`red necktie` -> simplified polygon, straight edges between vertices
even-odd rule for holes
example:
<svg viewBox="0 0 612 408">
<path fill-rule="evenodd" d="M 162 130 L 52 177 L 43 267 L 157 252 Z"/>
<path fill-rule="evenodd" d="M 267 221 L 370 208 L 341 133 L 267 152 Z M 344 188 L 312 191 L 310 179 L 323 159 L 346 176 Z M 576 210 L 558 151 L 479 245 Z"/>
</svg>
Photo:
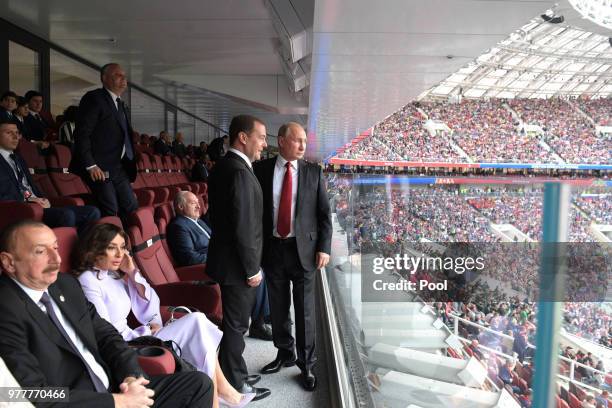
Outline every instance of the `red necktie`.
<svg viewBox="0 0 612 408">
<path fill-rule="evenodd" d="M 278 213 L 277 224 L 277 232 L 283 239 L 289 234 L 291 226 L 291 215 L 292 193 L 292 184 L 291 163 L 287 162 L 285 166 L 286 170 L 283 181 Z"/>
</svg>

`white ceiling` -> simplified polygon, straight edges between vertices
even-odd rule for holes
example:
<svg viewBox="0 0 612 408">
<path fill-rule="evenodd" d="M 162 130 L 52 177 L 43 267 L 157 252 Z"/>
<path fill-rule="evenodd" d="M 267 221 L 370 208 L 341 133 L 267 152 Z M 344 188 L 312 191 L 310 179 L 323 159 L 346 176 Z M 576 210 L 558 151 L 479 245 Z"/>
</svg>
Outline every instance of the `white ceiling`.
<svg viewBox="0 0 612 408">
<path fill-rule="evenodd" d="M 279 125 L 289 119 L 308 124 L 310 138 L 309 153 L 311 157 L 323 158 L 331 152 L 459 69 L 552 5 L 551 0 L 315 0 L 314 45 L 310 91 L 298 102 L 288 91 L 275 48 L 278 40 L 263 0 L 183 0 L 172 2 L 157 0 L 104 1 L 60 0 L 10 0 L 0 2 L 0 14 L 6 19 L 99 65 L 116 60 L 126 67 L 132 82 L 223 128 L 227 128 L 232 115 L 239 113 L 255 113 L 267 122 L 268 133 L 275 134 Z"/>
</svg>

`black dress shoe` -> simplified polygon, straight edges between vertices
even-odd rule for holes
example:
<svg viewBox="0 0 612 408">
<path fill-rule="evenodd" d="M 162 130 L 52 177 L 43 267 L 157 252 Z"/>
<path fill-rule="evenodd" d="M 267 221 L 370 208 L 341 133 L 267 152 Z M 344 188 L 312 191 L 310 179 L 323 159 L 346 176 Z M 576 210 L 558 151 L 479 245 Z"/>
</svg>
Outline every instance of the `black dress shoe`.
<svg viewBox="0 0 612 408">
<path fill-rule="evenodd" d="M 261 375 L 257 374 L 253 374 L 247 376 L 244 381 L 247 384 L 251 386 L 253 386 L 261 380 Z"/>
<path fill-rule="evenodd" d="M 254 393 L 256 394 L 252 401 L 255 401 L 268 397 L 271 393 L 270 389 L 253 387 L 245 383 L 242 388 L 237 390 L 239 392 L 242 394 L 250 393 Z"/>
<path fill-rule="evenodd" d="M 263 324 L 251 324 L 249 330 L 249 336 L 253 338 L 257 338 L 262 340 L 271 341 L 273 340 L 272 329 L 269 324 L 261 323 Z"/>
<path fill-rule="evenodd" d="M 307 369 L 309 370 L 302 370 L 302 384 L 305 390 L 310 391 L 314 391 L 316 387 L 317 381 L 316 377 L 312 371 L 313 370 Z"/>
<path fill-rule="evenodd" d="M 275 360 L 268 364 L 263 367 L 261 371 L 262 374 L 269 374 L 278 372 L 283 367 L 290 367 L 295 365 L 296 361 L 296 357 L 294 356 L 287 358 L 282 358 L 277 356 Z"/>
</svg>

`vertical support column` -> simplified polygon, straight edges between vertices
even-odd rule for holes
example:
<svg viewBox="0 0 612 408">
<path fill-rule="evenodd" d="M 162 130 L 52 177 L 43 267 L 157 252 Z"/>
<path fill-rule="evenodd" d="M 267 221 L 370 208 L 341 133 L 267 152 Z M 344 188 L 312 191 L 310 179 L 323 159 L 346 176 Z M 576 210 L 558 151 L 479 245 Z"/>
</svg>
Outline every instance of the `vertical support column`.
<svg viewBox="0 0 612 408">
<path fill-rule="evenodd" d="M 547 183 L 544 190 L 543 219 L 543 240 L 541 249 L 540 280 L 540 291 L 538 304 L 536 350 L 535 356 L 534 393 L 531 407 L 538 408 L 548 408 L 556 406 L 555 391 L 556 378 L 558 367 L 558 346 L 559 330 L 562 317 L 562 303 L 554 300 L 561 300 L 564 293 L 565 267 L 565 243 L 567 239 L 569 212 L 570 189 L 568 185 L 553 183 Z"/>
</svg>

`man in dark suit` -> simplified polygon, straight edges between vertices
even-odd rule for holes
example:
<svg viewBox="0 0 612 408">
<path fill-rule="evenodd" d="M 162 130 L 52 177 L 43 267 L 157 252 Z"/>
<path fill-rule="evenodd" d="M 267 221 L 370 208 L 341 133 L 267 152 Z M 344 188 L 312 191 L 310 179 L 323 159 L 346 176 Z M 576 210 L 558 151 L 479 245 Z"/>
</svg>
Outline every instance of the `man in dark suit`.
<svg viewBox="0 0 612 408">
<path fill-rule="evenodd" d="M 104 217 L 118 215 L 125 221 L 128 215 L 138 207 L 130 182 L 136 179 L 136 167 L 135 154 L 131 138 L 132 132 L 127 108 L 120 96 L 128 86 L 124 70 L 117 63 L 110 63 L 102 67 L 100 76 L 104 87 L 86 93 L 80 102 L 74 135 L 75 143 L 69 171 L 80 175 L 89 186 L 97 200 Z"/>
<path fill-rule="evenodd" d="M 20 136 L 17 126 L 12 122 L 0 119 L 0 200 L 9 200 L 22 202 L 26 201 L 39 204 L 43 207 L 43 222 L 52 227 L 66 226 L 71 227 L 77 226 L 81 232 L 90 222 L 100 219 L 100 211 L 94 206 L 79 206 L 51 207 L 50 202 L 43 195 L 35 185 L 25 162 L 15 151 L 20 140 Z"/>
<path fill-rule="evenodd" d="M 0 120 L 7 121 L 11 121 L 17 124 L 17 119 L 13 112 L 17 107 L 17 100 L 18 96 L 14 92 L 10 91 L 5 91 L 0 98 Z"/>
<path fill-rule="evenodd" d="M 209 242 L 211 235 L 211 229 L 205 222 L 200 219 L 201 211 L 199 201 L 195 194 L 188 191 L 182 191 L 177 194 L 174 201 L 174 205 L 176 216 L 167 227 L 167 241 L 173 257 L 179 266 L 186 266 L 206 263 L 208 251 Z"/>
<path fill-rule="evenodd" d="M 30 130 L 29 137 L 32 141 L 41 142 L 47 140 L 49 132 L 55 127 L 55 123 L 51 114 L 43 110 L 43 97 L 41 93 L 34 90 L 29 90 L 24 97 L 28 105 L 30 113 L 25 117 L 25 121 Z"/>
<path fill-rule="evenodd" d="M 256 290 L 262 279 L 260 267 L 263 241 L 261 219 L 263 212 L 261 188 L 252 170 L 252 161 L 260 159 L 261 152 L 266 146 L 266 128 L 262 121 L 249 115 L 239 115 L 232 119 L 229 130 L 231 147 L 226 155 L 220 159 L 212 170 L 209 179 L 209 212 L 213 234 L 209 244 L 207 266 L 207 273 L 220 284 L 223 308 L 222 337 L 219 354 L 219 362 L 230 384 L 240 392 L 256 392 L 255 400 L 263 398 L 270 394 L 269 390 L 261 388 L 253 388 L 247 382 L 248 372 L 246 364 L 242 356 L 245 346 L 244 335 L 249 326 L 249 317 L 255 300 Z"/>
<path fill-rule="evenodd" d="M 172 152 L 177 156 L 181 158 L 185 157 L 187 154 L 187 148 L 184 143 L 184 138 L 182 133 L 178 132 L 175 137 L 175 139 L 172 144 Z"/>
<path fill-rule="evenodd" d="M 214 392 L 212 382 L 205 374 L 198 372 L 187 372 L 145 379 L 134 350 L 129 347 L 113 326 L 98 315 L 94 306 L 87 301 L 77 280 L 66 274 L 59 274 L 60 258 L 55 233 L 43 224 L 28 220 L 9 227 L 3 233 L 0 239 L 0 262 L 4 271 L 0 283 L 0 356 L 22 387 L 68 387 L 69 407 L 211 407 Z"/>
<path fill-rule="evenodd" d="M 300 124 L 291 122 L 278 129 L 279 156 L 255 164 L 254 169 L 263 191 L 264 203 L 263 225 L 264 241 L 263 265 L 268 286 L 274 343 L 278 350 L 277 358 L 261 370 L 264 374 L 277 372 L 284 366 L 298 365 L 302 372 L 302 382 L 305 389 L 312 391 L 316 386 L 316 378 L 312 370 L 315 362 L 315 331 L 316 327 L 314 294 L 315 272 L 328 264 L 331 245 L 332 230 L 330 210 L 322 169 L 317 165 L 306 162 L 302 159 L 306 148 L 306 133 Z M 295 312 L 296 342 L 291 333 L 290 304 L 290 281 L 293 285 L 293 300 Z M 297 348 L 297 361 L 294 349 Z"/>
<path fill-rule="evenodd" d="M 160 132 L 158 140 L 154 144 L 153 146 L 155 154 L 161 155 L 162 156 L 172 154 L 171 143 L 170 145 L 169 135 L 167 131 Z"/>
</svg>

